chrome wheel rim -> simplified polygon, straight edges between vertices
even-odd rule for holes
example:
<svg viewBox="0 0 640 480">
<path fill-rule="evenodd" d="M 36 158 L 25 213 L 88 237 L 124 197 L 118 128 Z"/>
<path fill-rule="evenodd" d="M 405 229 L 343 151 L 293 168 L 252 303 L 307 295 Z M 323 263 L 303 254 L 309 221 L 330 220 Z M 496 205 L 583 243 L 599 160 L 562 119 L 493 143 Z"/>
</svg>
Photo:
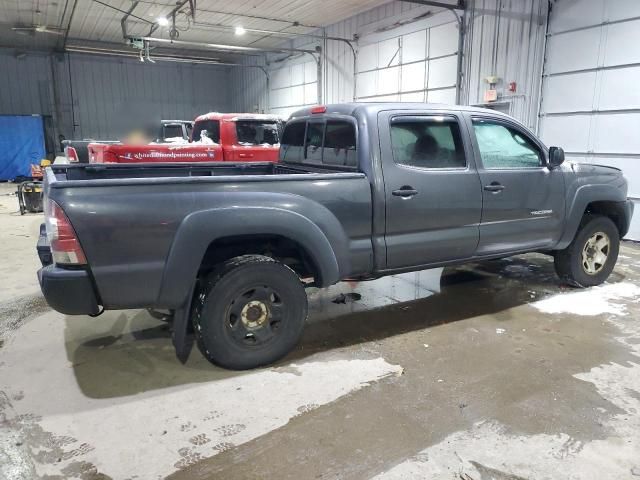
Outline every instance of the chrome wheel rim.
<svg viewBox="0 0 640 480">
<path fill-rule="evenodd" d="M 610 252 L 611 242 L 607 234 L 600 232 L 596 232 L 586 242 L 582 251 L 582 267 L 585 273 L 589 275 L 595 275 L 601 272 L 607 262 Z"/>
</svg>

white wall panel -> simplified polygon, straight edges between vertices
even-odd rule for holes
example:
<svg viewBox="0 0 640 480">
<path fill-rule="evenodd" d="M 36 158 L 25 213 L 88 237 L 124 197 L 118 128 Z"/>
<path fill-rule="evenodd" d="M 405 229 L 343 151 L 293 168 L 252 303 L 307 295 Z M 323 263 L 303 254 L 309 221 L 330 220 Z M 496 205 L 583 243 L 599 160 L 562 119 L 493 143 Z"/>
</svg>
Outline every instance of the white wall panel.
<svg viewBox="0 0 640 480">
<path fill-rule="evenodd" d="M 592 134 L 593 138 L 591 151 L 597 152 L 635 154 L 640 153 L 640 113 L 627 113 L 623 114 L 603 114 L 594 116 Z"/>
<path fill-rule="evenodd" d="M 440 56 L 452 54 L 458 51 L 458 27 L 456 23 L 449 23 L 443 25 L 431 28 L 429 32 L 429 48 L 428 50 L 430 58 Z"/>
<path fill-rule="evenodd" d="M 445 57 L 434 60 L 430 60 L 428 63 L 428 89 L 454 86 L 456 77 L 457 65 L 457 57 Z"/>
<path fill-rule="evenodd" d="M 450 89 L 432 90 L 427 91 L 427 101 L 431 103 L 455 104 L 456 91 L 455 88 L 448 88 Z"/>
<path fill-rule="evenodd" d="M 611 109 L 640 108 L 640 67 L 632 67 L 623 69 L 605 70 L 598 72 L 601 79 L 600 95 L 598 105 L 599 109 Z"/>
<path fill-rule="evenodd" d="M 374 42 L 374 44 L 362 46 L 359 50 L 358 57 L 358 71 L 366 71 L 371 70 L 377 68 L 378 64 L 378 44 Z"/>
<path fill-rule="evenodd" d="M 377 66 L 380 68 L 384 68 L 400 64 L 400 54 L 399 50 L 400 48 L 399 39 L 395 38 L 378 43 L 378 57 Z"/>
<path fill-rule="evenodd" d="M 408 63 L 425 59 L 427 56 L 427 34 L 426 30 L 422 30 L 402 36 L 402 63 Z"/>
<path fill-rule="evenodd" d="M 401 66 L 401 90 L 404 92 L 410 92 L 418 90 L 424 90 L 426 83 L 426 64 L 425 60 L 420 62 Z"/>
<path fill-rule="evenodd" d="M 378 70 L 377 94 L 392 94 L 396 93 L 400 90 L 399 86 L 400 76 L 400 67 L 391 67 Z"/>
<path fill-rule="evenodd" d="M 622 65 L 632 63 L 640 63 L 640 48 L 637 47 L 640 45 L 640 20 L 609 25 L 605 28 L 606 40 L 603 45 L 604 55 L 603 66 Z"/>
<path fill-rule="evenodd" d="M 596 72 L 591 72 L 587 73 L 574 74 L 551 77 L 544 83 L 543 94 L 547 113 L 559 112 L 586 111 L 593 109 L 594 99 L 594 92 L 596 88 Z"/>
<path fill-rule="evenodd" d="M 547 57 L 545 68 L 546 73 L 552 73 L 593 68 L 598 67 L 599 49 L 601 37 L 601 33 L 599 29 L 589 29 L 551 36 L 548 41 L 547 46 Z"/>
<path fill-rule="evenodd" d="M 550 17 L 549 22 L 549 32 L 554 33 L 601 23 L 603 18 L 605 2 L 608 0 L 562 0 L 554 3 L 553 8 L 553 13 Z"/>
<path fill-rule="evenodd" d="M 541 130 L 540 135 L 547 146 L 562 146 L 566 151 L 581 152 L 588 151 L 589 136 L 591 121 L 591 115 L 572 115 L 570 116 L 546 117 L 541 125 Z"/>
<path fill-rule="evenodd" d="M 606 20 L 613 21 L 632 18 L 633 17 L 640 17 L 640 3 L 636 0 L 617 0 L 613 1 L 608 1 L 606 5 Z"/>
</svg>

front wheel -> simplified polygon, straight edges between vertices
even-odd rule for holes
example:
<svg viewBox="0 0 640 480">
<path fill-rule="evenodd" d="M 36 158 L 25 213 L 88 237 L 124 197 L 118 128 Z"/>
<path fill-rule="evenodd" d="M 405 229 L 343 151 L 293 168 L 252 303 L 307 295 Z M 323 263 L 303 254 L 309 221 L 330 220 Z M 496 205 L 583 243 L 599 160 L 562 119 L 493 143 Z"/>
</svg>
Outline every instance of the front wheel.
<svg viewBox="0 0 640 480">
<path fill-rule="evenodd" d="M 226 368 L 240 370 L 253 368 L 272 363 L 286 355 L 297 343 L 301 335 L 307 315 L 307 297 L 302 283 L 296 273 L 283 264 L 269 257 L 257 255 L 245 255 L 230 259 L 220 265 L 204 280 L 201 291 L 197 296 L 192 318 L 199 348 L 203 354 L 210 362 Z"/>
<path fill-rule="evenodd" d="M 617 227 L 609 217 L 588 215 L 583 219 L 581 226 L 574 239 L 566 249 L 556 252 L 554 262 L 556 271 L 559 277 L 570 284 L 579 287 L 588 287 L 598 285 L 604 282 L 612 272 L 618 257 L 620 239 Z"/>
</svg>

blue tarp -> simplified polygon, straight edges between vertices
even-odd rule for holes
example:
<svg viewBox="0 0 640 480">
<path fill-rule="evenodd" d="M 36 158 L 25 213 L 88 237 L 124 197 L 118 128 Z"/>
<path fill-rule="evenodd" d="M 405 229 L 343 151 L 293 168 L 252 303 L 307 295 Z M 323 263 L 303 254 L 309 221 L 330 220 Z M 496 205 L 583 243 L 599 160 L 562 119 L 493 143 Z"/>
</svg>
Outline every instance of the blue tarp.
<svg viewBox="0 0 640 480">
<path fill-rule="evenodd" d="M 43 120 L 41 116 L 14 116 L 0 115 L 0 180 L 12 180 L 19 176 L 31 176 L 30 164 L 38 164 L 46 157 L 44 138 Z"/>
</svg>

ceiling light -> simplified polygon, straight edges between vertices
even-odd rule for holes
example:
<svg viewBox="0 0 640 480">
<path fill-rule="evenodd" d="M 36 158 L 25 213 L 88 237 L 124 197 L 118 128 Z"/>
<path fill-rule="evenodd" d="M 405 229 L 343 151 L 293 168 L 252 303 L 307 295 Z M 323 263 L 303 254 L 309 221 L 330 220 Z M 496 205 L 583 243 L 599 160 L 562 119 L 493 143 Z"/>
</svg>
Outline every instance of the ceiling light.
<svg viewBox="0 0 640 480">
<path fill-rule="evenodd" d="M 246 32 L 245 28 L 241 26 L 236 26 L 235 29 L 235 35 L 241 36 L 239 35 L 244 35 Z"/>
<path fill-rule="evenodd" d="M 165 17 L 158 17 L 157 19 L 157 23 L 161 26 L 168 26 L 169 24 L 169 19 L 168 19 Z"/>
</svg>

